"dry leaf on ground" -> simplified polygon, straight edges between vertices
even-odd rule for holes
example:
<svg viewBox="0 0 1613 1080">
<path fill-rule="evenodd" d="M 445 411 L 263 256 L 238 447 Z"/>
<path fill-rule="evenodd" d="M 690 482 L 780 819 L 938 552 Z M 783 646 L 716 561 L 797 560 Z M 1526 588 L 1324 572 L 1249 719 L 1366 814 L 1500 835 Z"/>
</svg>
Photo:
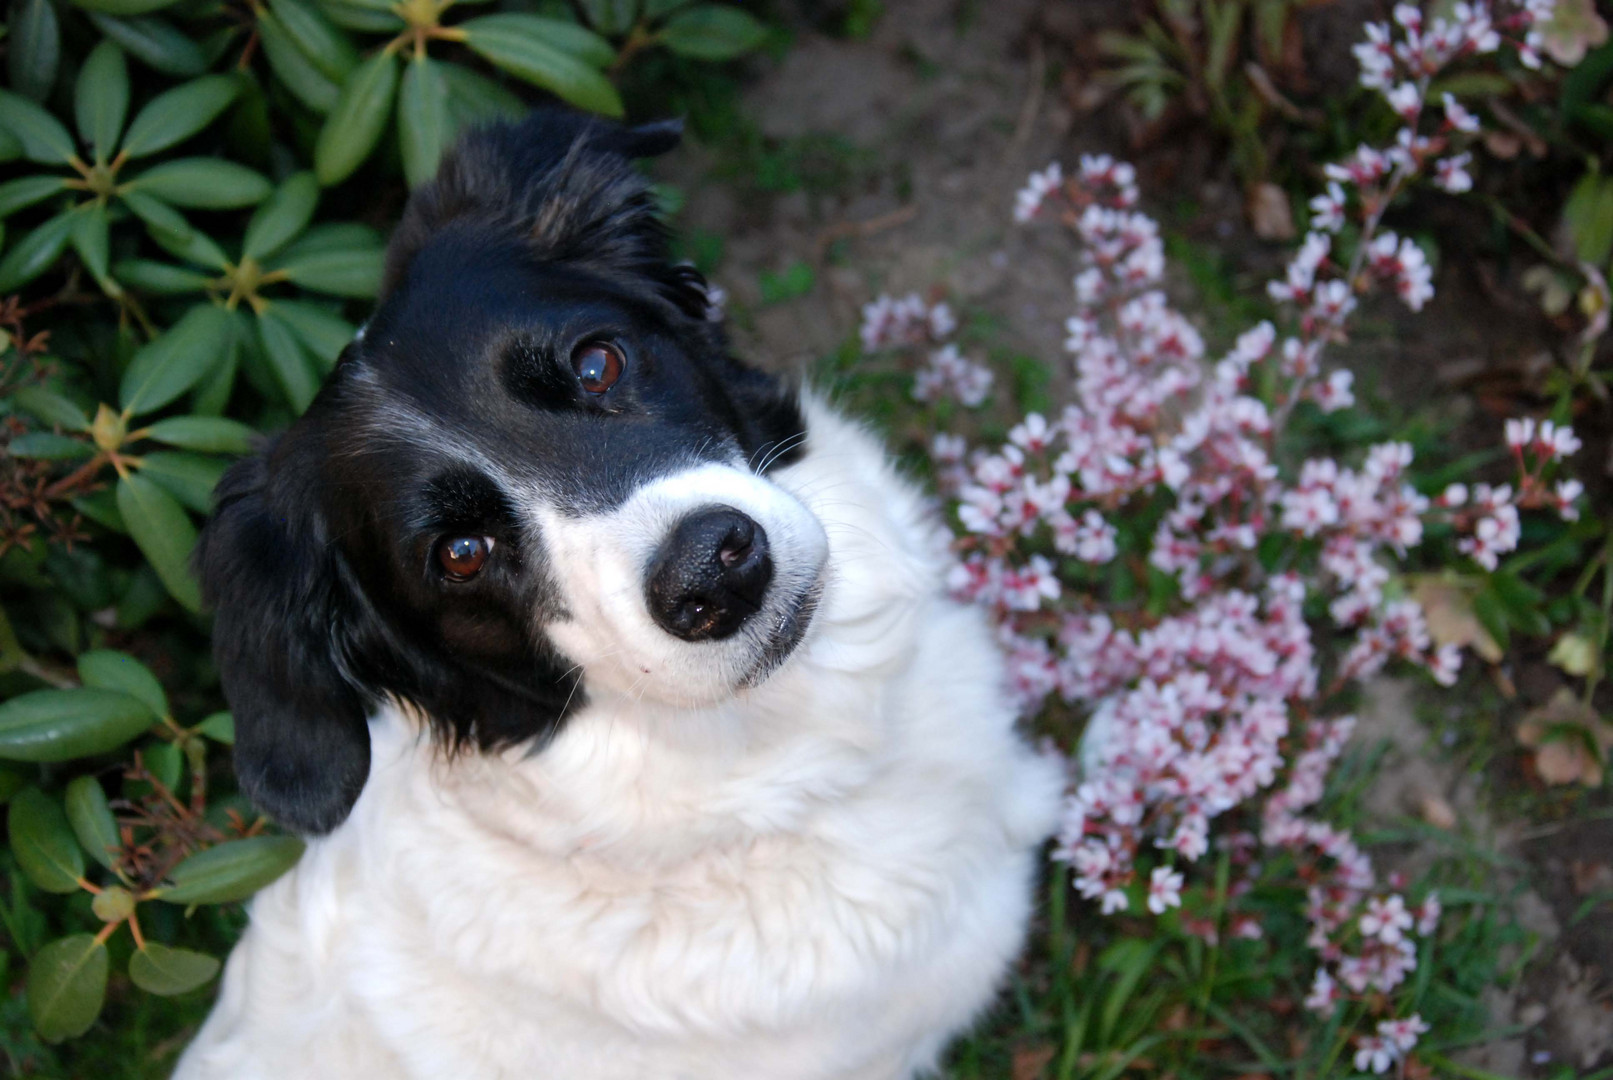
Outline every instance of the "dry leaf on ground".
<svg viewBox="0 0 1613 1080">
<path fill-rule="evenodd" d="M 1580 783 L 1589 787 L 1599 786 L 1603 778 L 1602 763 L 1613 750 L 1613 725 L 1605 721 L 1570 689 L 1564 686 L 1545 704 L 1525 714 L 1516 732 L 1522 746 L 1535 750 L 1535 768 L 1542 780 L 1549 784 Z"/>
<path fill-rule="evenodd" d="M 1441 575 L 1420 575 L 1412 579 L 1412 597 L 1423 608 L 1429 633 L 1437 645 L 1451 644 L 1460 647 L 1468 647 L 1489 663 L 1498 663 L 1504 652 L 1474 614 L 1471 592 L 1457 581 Z"/>
</svg>

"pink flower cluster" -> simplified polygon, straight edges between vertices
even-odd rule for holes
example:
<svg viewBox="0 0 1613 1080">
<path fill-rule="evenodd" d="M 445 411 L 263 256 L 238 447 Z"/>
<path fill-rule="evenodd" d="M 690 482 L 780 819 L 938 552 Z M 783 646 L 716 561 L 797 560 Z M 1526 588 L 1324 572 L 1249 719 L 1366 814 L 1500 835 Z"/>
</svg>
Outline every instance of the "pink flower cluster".
<svg viewBox="0 0 1613 1080">
<path fill-rule="evenodd" d="M 1056 854 L 1073 868 L 1075 889 L 1108 914 L 1142 907 L 1204 937 L 1260 937 L 1260 924 L 1237 906 L 1268 858 L 1288 859 L 1306 888 L 1311 945 L 1321 959 L 1307 1004 L 1318 1012 L 1395 990 L 1417 966 L 1414 938 L 1436 930 L 1440 904 L 1432 894 L 1415 905 L 1384 885 L 1350 835 L 1311 814 L 1355 721 L 1325 714 L 1339 690 L 1399 659 L 1451 683 L 1461 660 L 1454 646 L 1435 647 L 1421 607 L 1391 587 L 1396 568 L 1434 520 L 1452 527 L 1461 550 L 1486 569 L 1518 545 L 1520 509 L 1544 508 L 1572 517 L 1579 490 L 1572 480 L 1549 487 L 1550 467 L 1579 448 L 1570 429 L 1522 420 L 1507 425 L 1520 476 L 1517 486 L 1455 485 L 1430 498 L 1407 480 L 1413 450 L 1402 442 L 1372 446 L 1358 461 L 1292 460 L 1283 435 L 1302 401 L 1328 412 L 1354 404 L 1349 372 L 1323 370 L 1321 358 L 1371 285 L 1382 284 L 1415 312 L 1432 296 L 1432 268 L 1416 243 L 1379 227 L 1385 207 L 1413 180 L 1428 177 L 1451 193 L 1471 187 L 1466 153 L 1446 153 L 1480 123 L 1448 95 L 1432 132 L 1421 133 L 1428 82 L 1452 60 L 1495 50 L 1506 35 L 1528 30 L 1541 5 L 1532 3 L 1497 21 L 1487 3 L 1455 4 L 1453 20 L 1425 20 L 1404 4 L 1359 47 L 1365 85 L 1382 90 L 1405 124 L 1388 149 L 1362 148 L 1327 172 L 1326 191 L 1312 200 L 1312 231 L 1268 294 L 1293 312 L 1288 333 L 1263 321 L 1212 362 L 1201 334 L 1164 296 L 1165 255 L 1157 224 L 1141 212 L 1134 169 L 1104 156 L 1083 157 L 1070 176 L 1056 165 L 1034 175 L 1015 199 L 1014 218 L 1027 222 L 1051 208 L 1079 239 L 1081 261 L 1066 344 L 1075 365 L 1068 404 L 1058 416 L 1025 415 L 1000 446 L 971 448 L 960 435 L 937 435 L 931 449 L 942 495 L 953 502 L 960 531 L 951 588 L 994 612 L 1016 692 L 1028 713 L 1054 695 L 1089 718 Z M 934 309 L 915 296 L 867 305 L 862 334 L 865 348 L 923 352 L 938 347 Z M 1206 920 L 1189 871 L 1218 846 L 1237 867 L 1225 927 Z M 1375 1035 L 1358 1039 L 1358 1068 L 1382 1071 L 1405 1055 L 1425 1028 L 1416 1016 L 1381 1021 Z M 963 395 L 955 351 L 920 367 L 915 396 Z M 1105 584 L 1126 577 L 1149 604 L 1107 595 Z M 1319 637 L 1307 612 L 1325 612 L 1332 629 Z M 1360 237 L 1346 246 L 1344 225 L 1354 221 Z"/>
<path fill-rule="evenodd" d="M 962 356 L 954 344 L 946 342 L 958 324 L 946 303 L 928 304 L 915 293 L 899 299 L 883 295 L 864 306 L 860 335 L 864 350 L 870 353 L 893 350 L 924 351 L 925 357 L 915 376 L 912 394 L 915 400 L 930 404 L 949 397 L 972 409 L 984 404 L 994 377 L 989 368 Z"/>
</svg>

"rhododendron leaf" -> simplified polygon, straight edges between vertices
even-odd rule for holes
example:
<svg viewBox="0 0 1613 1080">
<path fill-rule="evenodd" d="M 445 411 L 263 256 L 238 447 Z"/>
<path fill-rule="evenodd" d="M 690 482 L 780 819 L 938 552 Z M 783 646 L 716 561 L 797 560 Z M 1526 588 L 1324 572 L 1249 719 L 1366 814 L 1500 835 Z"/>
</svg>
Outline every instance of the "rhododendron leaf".
<svg viewBox="0 0 1613 1080">
<path fill-rule="evenodd" d="M 181 78 L 201 75 L 207 69 L 207 60 L 200 45 L 161 16 L 143 16 L 122 18 L 90 11 L 89 19 L 102 34 L 115 41 L 130 55 L 163 74 Z"/>
<path fill-rule="evenodd" d="M 210 303 L 202 303 L 193 307 L 169 330 L 136 352 L 124 374 L 120 387 L 120 404 L 129 414 L 137 416 L 169 404 L 207 375 L 217 363 L 227 347 L 228 314 L 223 307 Z"/>
<path fill-rule="evenodd" d="M 159 442 L 186 449 L 211 453 L 242 454 L 249 453 L 261 437 L 255 429 L 238 421 L 222 417 L 194 416 L 179 416 L 162 420 L 148 426 L 145 431 L 147 437 Z"/>
<path fill-rule="evenodd" d="M 154 942 L 149 942 L 130 958 L 129 973 L 131 980 L 142 989 L 154 994 L 169 996 L 179 994 L 196 988 L 211 980 L 220 968 L 219 960 L 211 956 L 190 950 L 165 946 Z"/>
<path fill-rule="evenodd" d="M 122 150 L 131 158 L 139 158 L 174 146 L 202 130 L 236 99 L 242 85 L 239 79 L 225 75 L 209 75 L 171 89 L 152 99 L 131 122 Z"/>
<path fill-rule="evenodd" d="M 320 184 L 330 186 L 346 179 L 367 159 L 379 140 L 389 116 L 399 76 L 397 57 L 380 50 L 349 73 L 317 139 L 314 152 L 314 170 Z"/>
<path fill-rule="evenodd" d="M 760 46 L 767 38 L 767 29 L 754 16 L 737 8 L 712 4 L 702 4 L 679 11 L 670 17 L 655 39 L 678 55 L 702 60 L 719 61 L 732 59 Z"/>
<path fill-rule="evenodd" d="M 83 855 L 59 800 L 35 788 L 28 788 L 11 800 L 7 813 L 10 846 L 14 859 L 30 882 L 46 892 L 61 894 L 76 892 L 85 870 Z"/>
<path fill-rule="evenodd" d="M 87 56 L 80 70 L 74 94 L 75 116 L 80 136 L 91 148 L 96 162 L 104 163 L 110 160 L 117 146 L 127 112 L 130 92 L 129 78 L 123 53 L 114 42 L 103 39 Z"/>
<path fill-rule="evenodd" d="M 448 94 L 440 72 L 440 65 L 423 55 L 407 64 L 398 99 L 398 119 L 399 142 L 407 181 L 410 187 L 417 187 L 431 179 L 452 133 Z"/>
<path fill-rule="evenodd" d="M 38 104 L 16 93 L 0 90 L 0 122 L 22 145 L 23 153 L 29 160 L 44 164 L 66 164 L 75 154 L 74 140 L 68 129 Z"/>
<path fill-rule="evenodd" d="M 358 52 L 344 34 L 332 24 L 314 5 L 303 0 L 270 0 L 268 7 L 278 19 L 280 25 L 295 46 L 322 75 L 339 85 L 359 63 Z"/>
<path fill-rule="evenodd" d="M 97 863 L 109 869 L 115 865 L 116 855 L 122 846 L 116 822 L 112 815 L 106 795 L 98 779 L 93 776 L 79 776 L 67 784 L 64 800 L 67 818 L 80 845 Z"/>
<path fill-rule="evenodd" d="M 46 423 L 60 426 L 73 431 L 88 432 L 91 423 L 85 411 L 71 400 L 38 384 L 19 388 L 12 394 L 12 401 L 20 408 Z"/>
<path fill-rule="evenodd" d="M 157 718 L 143 701 L 120 692 L 91 688 L 39 690 L 16 696 L 0 704 L 0 758 L 25 761 L 54 762 L 95 755 L 118 748 L 146 730 Z"/>
<path fill-rule="evenodd" d="M 11 13 L 6 51 L 11 85 L 17 92 L 34 101 L 44 101 L 55 84 L 60 64 L 61 38 L 58 18 L 52 0 L 22 0 L 10 8 Z"/>
<path fill-rule="evenodd" d="M 196 612 L 201 610 L 200 587 L 190 567 L 190 555 L 196 541 L 196 529 L 180 504 L 153 481 L 138 474 L 130 474 L 119 479 L 116 491 L 118 508 L 130 535 L 161 578 L 170 595 L 189 611 Z"/>
<path fill-rule="evenodd" d="M 99 1015 L 104 1001 L 109 967 L 107 947 L 90 934 L 82 933 L 62 938 L 43 947 L 34 956 L 30 964 L 27 992 L 29 1014 L 40 1037 L 49 1044 L 83 1035 Z"/>
<path fill-rule="evenodd" d="M 275 14 L 265 6 L 257 10 L 256 26 L 266 60 L 278 81 L 309 109 L 319 114 L 328 114 L 340 96 L 340 83 L 325 74 L 302 52 Z"/>
<path fill-rule="evenodd" d="M 622 117 L 624 108 L 619 95 L 610 81 L 591 64 L 548 40 L 544 34 L 517 20 L 517 15 L 478 17 L 461 24 L 467 46 L 495 65 L 524 80 L 549 90 L 571 104 L 612 117 Z"/>
<path fill-rule="evenodd" d="M 305 845 L 299 838 L 288 836 L 260 836 L 224 842 L 186 858 L 170 874 L 170 884 L 159 889 L 158 898 L 175 904 L 222 903 L 243 900 L 281 876 L 299 859 Z"/>
</svg>

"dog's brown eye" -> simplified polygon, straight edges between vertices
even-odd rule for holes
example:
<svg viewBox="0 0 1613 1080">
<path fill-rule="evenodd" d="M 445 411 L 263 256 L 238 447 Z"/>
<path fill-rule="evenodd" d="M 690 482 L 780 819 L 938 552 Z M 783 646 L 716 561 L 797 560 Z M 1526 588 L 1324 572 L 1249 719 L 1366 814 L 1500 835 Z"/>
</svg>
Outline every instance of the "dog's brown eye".
<svg viewBox="0 0 1613 1080">
<path fill-rule="evenodd" d="M 624 362 L 620 351 L 606 342 L 590 342 L 581 346 L 573 353 L 572 363 L 581 384 L 586 391 L 592 394 L 603 394 L 617 382 L 623 372 Z"/>
<path fill-rule="evenodd" d="M 444 539 L 438 546 L 437 553 L 438 561 L 449 580 L 459 582 L 466 581 L 475 576 L 485 565 L 493 546 L 493 540 L 489 537 L 461 536 Z"/>
</svg>

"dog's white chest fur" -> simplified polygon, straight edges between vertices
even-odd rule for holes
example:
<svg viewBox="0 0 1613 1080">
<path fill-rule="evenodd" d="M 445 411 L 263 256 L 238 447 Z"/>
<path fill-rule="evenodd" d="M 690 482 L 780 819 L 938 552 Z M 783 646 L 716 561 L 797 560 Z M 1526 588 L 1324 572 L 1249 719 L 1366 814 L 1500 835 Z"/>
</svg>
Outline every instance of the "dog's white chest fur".
<svg viewBox="0 0 1613 1080">
<path fill-rule="evenodd" d="M 721 706 L 681 710 L 610 691 L 596 693 L 543 752 L 442 758 L 413 717 L 387 709 L 373 720 L 373 771 L 349 820 L 253 902 L 251 927 L 230 958 L 217 1007 L 178 1069 L 177 1078 L 567 1078 L 571 1080 L 903 1078 L 925 1069 L 992 998 L 1021 944 L 1030 911 L 1037 847 L 1051 829 L 1063 777 L 1056 763 L 1033 754 L 1013 730 L 1000 658 L 982 614 L 943 597 L 940 543 L 916 493 L 889 470 L 878 443 L 822 406 L 809 404 L 810 449 L 797 464 L 769 475 L 822 520 L 831 545 L 825 596 L 807 640 L 766 683 Z"/>
</svg>

